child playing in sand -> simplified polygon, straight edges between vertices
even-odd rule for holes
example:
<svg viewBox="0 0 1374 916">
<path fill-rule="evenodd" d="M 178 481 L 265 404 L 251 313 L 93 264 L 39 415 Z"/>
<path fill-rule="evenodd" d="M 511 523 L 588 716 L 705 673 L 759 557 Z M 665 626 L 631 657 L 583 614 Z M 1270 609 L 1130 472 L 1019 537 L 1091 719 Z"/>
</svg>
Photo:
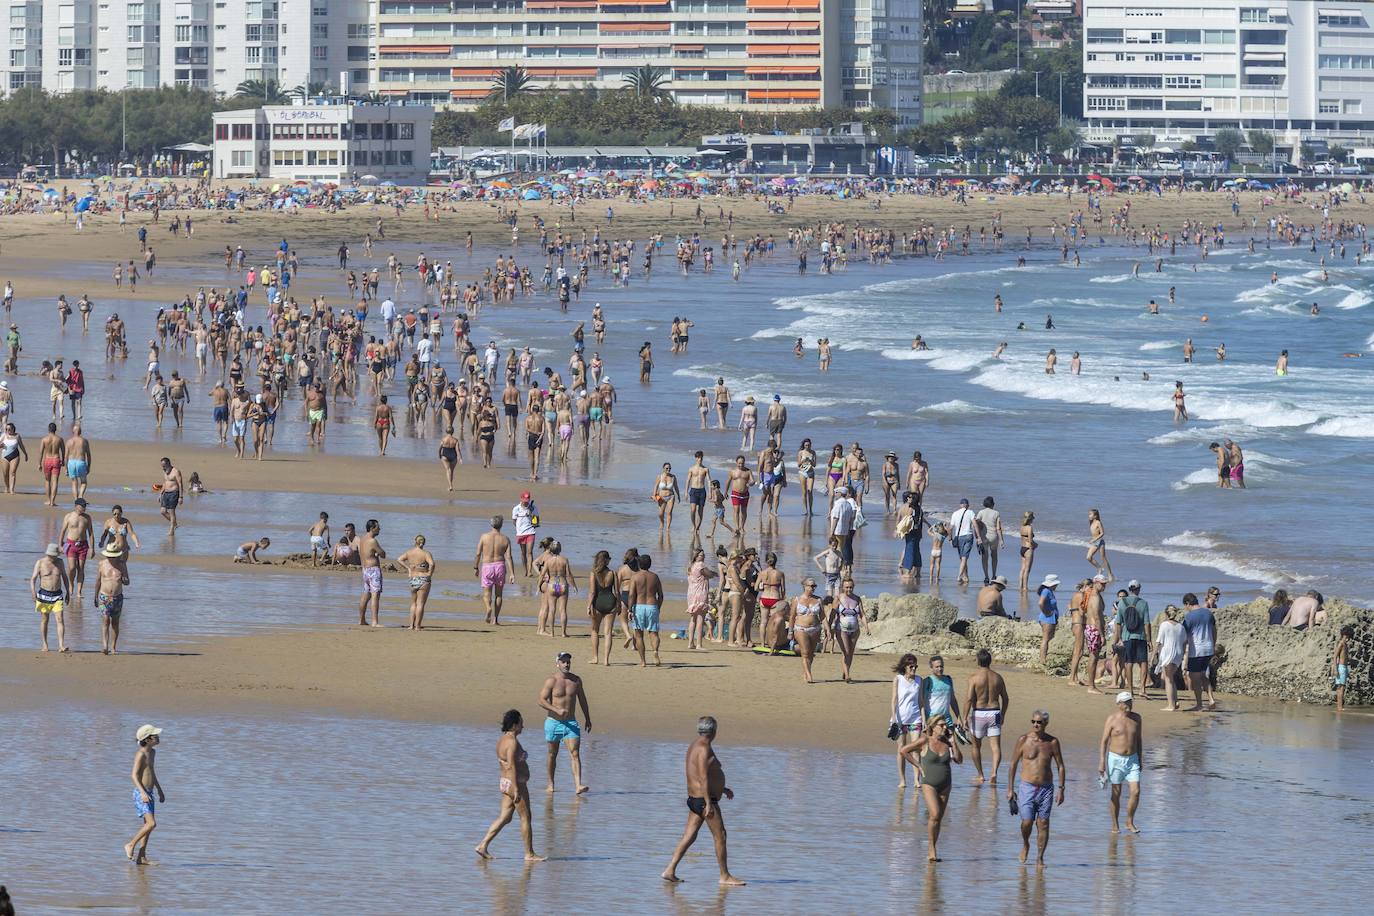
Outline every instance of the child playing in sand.
<svg viewBox="0 0 1374 916">
<path fill-rule="evenodd" d="M 319 560 L 322 555 L 328 560 L 330 555 L 329 527 L 328 523 L 329 517 L 327 512 L 321 512 L 318 521 L 311 526 L 308 533 L 310 538 L 312 555 L 312 566 L 319 566 Z"/>
<path fill-rule="evenodd" d="M 203 494 L 208 492 L 204 486 L 199 476 L 198 472 L 193 471 L 190 477 L 189 486 L 189 491 L 194 494 Z"/>
<path fill-rule="evenodd" d="M 134 759 L 131 777 L 135 787 L 132 794 L 137 813 L 144 823 L 124 849 L 127 858 L 137 865 L 152 864 L 147 858 L 147 847 L 150 834 L 156 828 L 155 805 L 165 803 L 165 795 L 159 782 L 154 767 L 156 748 L 160 743 L 161 729 L 148 724 L 137 729 L 136 738 L 139 747 Z M 153 801 L 152 792 L 156 790 L 157 802 Z"/>
<path fill-rule="evenodd" d="M 1348 680 L 1349 668 L 1349 645 L 1354 633 L 1353 625 L 1348 624 L 1341 627 L 1340 636 L 1333 656 L 1332 667 L 1336 697 L 1336 707 L 1338 711 L 1344 709 L 1345 688 Z"/>
<path fill-rule="evenodd" d="M 256 541 L 250 541 L 240 545 L 236 551 L 234 562 L 239 563 L 257 564 L 267 562 L 258 558 L 258 550 L 265 549 L 270 546 L 270 539 L 265 536 Z"/>
</svg>

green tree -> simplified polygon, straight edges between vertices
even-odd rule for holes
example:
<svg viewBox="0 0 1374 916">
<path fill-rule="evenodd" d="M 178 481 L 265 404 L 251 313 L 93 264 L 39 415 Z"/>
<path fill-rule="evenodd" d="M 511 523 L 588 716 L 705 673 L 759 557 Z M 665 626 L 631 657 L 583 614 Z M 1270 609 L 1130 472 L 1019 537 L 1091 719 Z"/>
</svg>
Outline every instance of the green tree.
<svg viewBox="0 0 1374 916">
<path fill-rule="evenodd" d="M 1247 132 L 1246 137 L 1249 146 L 1255 153 L 1263 157 L 1272 153 L 1275 147 L 1273 135 L 1267 131 L 1257 129 L 1253 129 Z"/>
<path fill-rule="evenodd" d="M 643 65 L 625 76 L 626 86 L 638 97 L 642 97 L 660 99 L 669 97 L 667 86 L 669 79 L 668 70 L 650 65 Z"/>
<path fill-rule="evenodd" d="M 1329 148 L 1328 152 L 1331 159 L 1344 164 L 1348 160 L 1351 151 L 1345 147 L 1337 144 L 1332 144 Z"/>
<path fill-rule="evenodd" d="M 1140 133 L 1132 136 L 1132 144 L 1137 152 L 1144 152 L 1154 148 L 1156 144 L 1156 138 L 1153 134 L 1147 133 Z"/>
<path fill-rule="evenodd" d="M 275 80 L 246 80 L 236 85 L 235 94 L 245 99 L 253 100 L 263 105 L 273 105 L 286 103 L 290 97 Z"/>
<path fill-rule="evenodd" d="M 522 66 L 511 66 L 502 69 L 496 76 L 489 98 L 501 100 L 508 103 L 521 94 L 528 94 L 533 92 L 534 88 L 530 74 Z"/>
<path fill-rule="evenodd" d="M 303 103 L 309 98 L 322 96 L 328 92 L 329 87 L 327 83 L 323 82 L 311 82 L 307 84 L 299 84 L 291 89 L 287 95 L 298 100 Z"/>
<path fill-rule="evenodd" d="M 1078 126 L 1067 121 L 1064 124 L 1049 132 L 1045 137 L 1045 145 L 1050 151 L 1061 152 L 1076 150 L 1081 142 L 1081 134 Z"/>
<path fill-rule="evenodd" d="M 1238 129 L 1232 128 L 1223 128 L 1218 130 L 1214 136 L 1214 146 L 1217 152 L 1228 159 L 1233 159 L 1244 145 L 1244 137 Z"/>
</svg>

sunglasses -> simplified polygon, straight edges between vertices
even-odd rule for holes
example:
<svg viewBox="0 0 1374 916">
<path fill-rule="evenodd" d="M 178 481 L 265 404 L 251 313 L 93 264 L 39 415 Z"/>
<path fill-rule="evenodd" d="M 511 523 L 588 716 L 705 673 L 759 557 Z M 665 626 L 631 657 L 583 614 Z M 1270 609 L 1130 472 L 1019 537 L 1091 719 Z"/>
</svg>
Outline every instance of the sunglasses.
<svg viewBox="0 0 1374 916">
<path fill-rule="evenodd" d="M 1047 721 L 1043 719 L 1032 719 L 1030 724 L 1037 725 L 1046 725 Z"/>
</svg>

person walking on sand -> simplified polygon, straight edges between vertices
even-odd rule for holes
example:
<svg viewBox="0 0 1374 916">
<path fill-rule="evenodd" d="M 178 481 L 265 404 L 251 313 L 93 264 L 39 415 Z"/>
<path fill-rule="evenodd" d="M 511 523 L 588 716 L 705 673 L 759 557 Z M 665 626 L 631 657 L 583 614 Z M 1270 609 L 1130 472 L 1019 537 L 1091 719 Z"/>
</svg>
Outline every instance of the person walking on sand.
<svg viewBox="0 0 1374 916">
<path fill-rule="evenodd" d="M 60 551 L 56 543 L 50 543 L 45 552 L 35 563 L 30 578 L 30 589 L 35 608 L 40 617 L 40 628 L 43 653 L 49 652 L 48 635 L 49 617 L 56 617 L 59 652 L 66 653 L 70 651 L 65 642 L 64 609 L 65 603 L 70 601 L 71 589 L 69 578 L 60 558 Z"/>
<path fill-rule="evenodd" d="M 474 560 L 474 575 L 479 579 L 482 588 L 486 623 L 499 627 L 499 618 L 502 607 L 504 585 L 513 578 L 513 564 L 510 541 L 501 531 L 503 520 L 501 516 L 495 514 L 490 520 L 491 530 L 483 534 L 479 540 Z"/>
<path fill-rule="evenodd" d="M 1037 867 L 1044 867 L 1044 855 L 1049 839 L 1050 818 L 1054 804 L 1063 805 L 1066 770 L 1058 739 L 1048 733 L 1049 713 L 1043 709 L 1032 712 L 1031 731 L 1017 739 L 1009 769 L 1007 798 L 1015 803 L 1013 810 L 1020 813 L 1022 844 L 1020 863 L 1025 864 L 1029 854 L 1032 825 L 1037 829 Z M 1057 793 L 1051 767 L 1056 766 L 1059 780 Z M 1023 764 L 1019 784 L 1016 776 Z"/>
<path fill-rule="evenodd" d="M 89 440 L 83 436 L 81 422 L 73 423 L 71 436 L 65 440 L 66 469 L 71 484 L 73 498 L 84 497 L 87 487 L 88 477 L 92 461 L 92 453 Z"/>
<path fill-rule="evenodd" d="M 687 805 L 689 812 L 685 831 L 666 869 L 661 876 L 666 882 L 677 883 L 681 881 L 676 872 L 678 866 L 695 841 L 703 824 L 709 827 L 712 834 L 719 871 L 719 883 L 723 886 L 743 886 L 745 882 L 733 876 L 728 869 L 727 834 L 719 804 L 722 798 L 733 799 L 734 793 L 726 783 L 722 767 L 713 747 L 718 727 L 716 718 L 704 715 L 697 722 L 697 737 L 687 750 L 686 761 Z"/>
<path fill-rule="evenodd" d="M 899 771 L 898 788 L 906 788 L 906 766 L 909 758 L 905 752 L 920 737 L 923 726 L 923 710 L 925 706 L 922 695 L 923 680 L 919 675 L 919 658 L 913 653 L 905 653 L 894 667 L 891 728 L 896 730 L 892 737 L 898 742 L 897 763 Z M 912 761 L 918 787 L 921 783 L 919 762 Z"/>
<path fill-rule="evenodd" d="M 173 537 L 178 526 L 177 517 L 177 507 L 180 503 L 183 487 L 183 479 L 182 472 L 174 466 L 169 458 L 163 457 L 161 461 L 161 467 L 164 477 L 161 487 L 159 499 L 162 517 L 169 522 L 168 535 Z"/>
<path fill-rule="evenodd" d="M 423 535 L 417 535 L 414 540 L 414 546 L 398 557 L 397 562 L 405 569 L 408 576 L 411 595 L 410 617 L 408 628 L 417 631 L 423 629 L 423 619 L 434 576 L 437 571 L 437 565 L 431 552 L 425 549 L 426 539 Z"/>
<path fill-rule="evenodd" d="M 1183 596 L 1184 614 L 1182 624 L 1188 639 L 1187 644 L 1188 657 L 1186 666 L 1191 687 L 1195 696 L 1194 711 L 1203 709 L 1203 693 L 1207 695 L 1206 708 L 1210 710 L 1217 708 L 1210 677 L 1210 667 L 1216 644 L 1216 620 L 1211 608 L 1200 607 L 1195 594 L 1189 593 Z"/>
<path fill-rule="evenodd" d="M 1126 827 L 1131 834 L 1141 833 L 1133 820 L 1139 804 L 1141 767 L 1143 752 L 1143 724 L 1140 715 L 1132 711 L 1133 694 L 1127 689 L 1116 695 L 1116 710 L 1106 718 L 1099 750 L 1099 776 L 1112 784 L 1109 804 L 1112 820 L 1112 834 L 1120 834 L 1119 813 L 1123 782 L 1129 785 Z"/>
<path fill-rule="evenodd" d="M 55 507 L 61 472 L 66 460 L 65 441 L 57 432 L 57 423 L 49 422 L 47 429 L 47 433 L 40 442 L 40 460 L 45 489 L 45 506 Z"/>
<path fill-rule="evenodd" d="M 951 764 L 963 763 L 963 757 L 948 722 L 943 718 L 931 720 L 927 731 L 898 751 L 904 760 L 909 760 L 920 775 L 920 788 L 927 807 L 928 847 L 928 862 L 941 862 L 937 848 L 943 818 L 947 812 L 952 780 Z"/>
<path fill-rule="evenodd" d="M 358 549 L 359 561 L 362 568 L 363 588 L 359 604 L 360 626 L 368 626 L 367 612 L 370 606 L 372 613 L 372 627 L 380 627 L 380 604 L 383 588 L 383 573 L 380 561 L 386 558 L 386 553 L 377 540 L 382 530 L 377 519 L 368 519 L 365 525 L 365 532 L 359 541 Z"/>
<path fill-rule="evenodd" d="M 1106 636 L 1104 591 L 1106 583 L 1106 578 L 1099 573 L 1091 579 L 1082 599 L 1084 624 L 1083 633 L 1083 647 L 1088 669 L 1087 691 L 1091 693 L 1103 693 L 1097 686 L 1099 663 Z"/>
<path fill-rule="evenodd" d="M 567 744 L 572 772 L 577 795 L 585 794 L 590 789 L 582 780 L 582 764 L 580 756 L 580 742 L 583 728 L 590 733 L 592 725 L 585 689 L 581 678 L 571 672 L 572 654 L 560 651 L 556 657 L 556 671 L 545 680 L 539 699 L 540 707 L 546 712 L 545 737 L 548 748 L 547 769 L 549 781 L 547 791 L 552 794 L 555 790 L 555 774 L 560 742 Z M 584 722 L 580 727 L 575 712 L 580 704 Z"/>
<path fill-rule="evenodd" d="M 647 554 L 640 554 L 638 558 L 638 569 L 629 580 L 628 597 L 634 645 L 640 659 L 640 667 L 646 667 L 646 642 L 651 640 L 655 667 L 661 666 L 659 629 L 661 610 L 664 598 L 661 581 L 658 575 L 651 571 L 651 557 Z"/>
<path fill-rule="evenodd" d="M 1167 704 L 1162 711 L 1178 711 L 1177 692 L 1177 684 L 1187 656 L 1187 635 L 1180 621 L 1181 614 L 1177 608 L 1169 606 L 1165 610 L 1160 620 L 1156 634 L 1156 658 L 1155 667 L 1164 682 Z"/>
<path fill-rule="evenodd" d="M 388 395 L 382 394 L 374 410 L 373 423 L 377 437 L 380 456 L 385 456 L 390 437 L 393 420 L 393 412 L 388 402 Z"/>
<path fill-rule="evenodd" d="M 965 725 L 973 737 L 972 761 L 977 774 L 973 783 L 980 785 L 986 781 L 996 786 L 1002 756 L 1001 731 L 1010 703 L 1005 681 L 1000 674 L 991 669 L 992 655 L 988 649 L 980 649 L 975 657 L 979 669 L 969 676 L 964 706 L 966 713 Z M 985 738 L 991 739 L 992 758 L 990 779 L 985 777 L 982 762 L 982 743 Z"/>
<path fill-rule="evenodd" d="M 155 805 L 165 803 L 166 798 L 155 771 L 155 761 L 156 749 L 160 744 L 161 729 L 146 723 L 136 731 L 136 740 L 139 748 L 135 755 L 131 775 L 134 786 L 132 797 L 137 813 L 142 819 L 143 823 L 130 842 L 124 846 L 126 857 L 137 865 L 155 864 L 146 857 L 149 837 L 156 827 Z M 155 790 L 157 795 L 156 804 L 151 796 Z"/>
<path fill-rule="evenodd" d="M 525 861 L 530 863 L 546 861 L 545 857 L 535 855 L 532 842 L 532 819 L 528 790 L 530 771 L 525 750 L 518 739 L 524 728 L 523 719 L 519 711 L 512 709 L 503 714 L 502 734 L 497 743 L 496 752 L 501 774 L 499 789 L 501 797 L 501 812 L 474 850 L 484 861 L 492 858 L 489 845 L 518 812 L 521 823 L 521 834 L 525 849 Z"/>
<path fill-rule="evenodd" d="M 97 567 L 97 591 L 95 605 L 101 615 L 101 626 L 102 654 L 116 655 L 121 618 L 125 597 L 123 589 L 129 582 L 126 547 L 121 539 L 113 539 L 102 548 L 101 559 Z"/>
<path fill-rule="evenodd" d="M 526 490 L 521 493 L 519 502 L 512 508 L 511 517 L 515 530 L 516 540 L 521 550 L 525 578 L 533 575 L 533 547 L 539 524 L 538 511 L 534 503 L 530 492 Z"/>
<path fill-rule="evenodd" d="M 76 497 L 72 510 L 64 516 L 61 525 L 60 541 L 63 553 L 66 558 L 66 571 L 76 605 L 79 606 L 83 603 L 85 571 L 86 562 L 91 552 L 91 545 L 94 538 L 91 517 L 86 511 L 87 501 L 81 497 Z"/>
</svg>

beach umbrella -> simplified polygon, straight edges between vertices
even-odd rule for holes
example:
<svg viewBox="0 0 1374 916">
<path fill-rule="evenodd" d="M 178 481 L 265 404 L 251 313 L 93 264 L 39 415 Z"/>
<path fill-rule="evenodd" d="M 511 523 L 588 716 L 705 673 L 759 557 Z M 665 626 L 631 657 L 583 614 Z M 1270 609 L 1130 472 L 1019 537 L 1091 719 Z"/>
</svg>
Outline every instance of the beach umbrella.
<svg viewBox="0 0 1374 916">
<path fill-rule="evenodd" d="M 551 191 L 558 193 L 566 193 L 570 190 L 567 186 L 561 183 L 555 183 L 551 185 Z"/>
<path fill-rule="evenodd" d="M 396 187 L 396 182 L 389 180 L 380 182 L 380 187 Z"/>
<path fill-rule="evenodd" d="M 43 196 L 49 198 L 55 198 L 59 196 L 59 192 L 54 188 L 48 188 L 43 191 Z"/>
<path fill-rule="evenodd" d="M 537 200 L 541 199 L 541 193 L 538 189 L 530 188 L 523 191 L 522 198 L 525 200 Z"/>
<path fill-rule="evenodd" d="M 77 202 L 74 207 L 74 212 L 81 213 L 87 211 L 94 202 L 94 198 L 90 197 L 84 197 Z"/>
<path fill-rule="evenodd" d="M 490 182 L 489 187 L 499 189 L 511 189 L 512 185 L 510 182 L 503 179 L 500 179 Z"/>
<path fill-rule="evenodd" d="M 655 190 L 659 188 L 660 184 L 658 180 L 650 178 L 643 181 L 641 187 L 647 190 Z"/>
</svg>

